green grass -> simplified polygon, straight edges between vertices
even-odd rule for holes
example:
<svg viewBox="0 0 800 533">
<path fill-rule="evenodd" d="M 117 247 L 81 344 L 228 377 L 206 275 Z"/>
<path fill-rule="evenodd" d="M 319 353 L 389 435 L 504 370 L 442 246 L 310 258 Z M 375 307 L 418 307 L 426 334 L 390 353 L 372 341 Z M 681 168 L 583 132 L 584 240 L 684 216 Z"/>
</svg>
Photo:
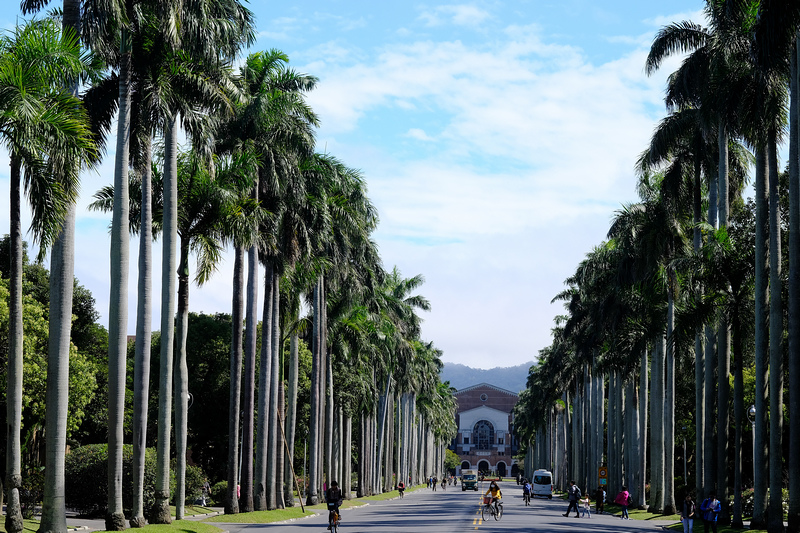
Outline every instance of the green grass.
<svg viewBox="0 0 800 533">
<path fill-rule="evenodd" d="M 738 533 L 746 531 L 750 533 L 766 533 L 766 530 L 761 529 L 757 530 L 753 530 L 745 528 L 743 529 L 737 529 L 722 525 L 718 525 L 718 533 Z M 670 531 L 677 531 L 682 532 L 683 530 L 682 524 L 679 521 L 677 524 L 669 525 L 666 529 Z M 694 526 L 694 530 L 697 531 L 698 527 L 702 529 L 703 527 L 702 520 L 695 520 Z"/>
<path fill-rule="evenodd" d="M 212 525 L 201 522 L 188 520 L 175 520 L 170 524 L 150 524 L 142 528 L 139 528 L 135 531 L 143 533 L 205 533 L 220 533 L 220 528 Z"/>
<path fill-rule="evenodd" d="M 31 519 L 23 519 L 23 533 L 35 533 L 39 528 L 39 521 Z M 5 515 L 0 520 L 0 532 L 6 533 L 5 524 Z"/>
<path fill-rule="evenodd" d="M 234 523 L 245 524 L 256 524 L 277 522 L 311 516 L 317 513 L 309 511 L 309 506 L 304 513 L 299 506 L 284 509 L 280 509 L 269 511 L 257 511 L 249 513 L 242 513 L 225 515 L 225 514 L 215 516 L 203 520 L 203 522 Z"/>
<path fill-rule="evenodd" d="M 199 514 L 206 514 L 211 513 L 217 511 L 209 507 L 205 507 L 197 505 L 184 505 L 184 515 L 189 516 Z M 176 507 L 171 505 L 170 508 L 171 516 L 174 517 L 176 516 Z"/>
</svg>

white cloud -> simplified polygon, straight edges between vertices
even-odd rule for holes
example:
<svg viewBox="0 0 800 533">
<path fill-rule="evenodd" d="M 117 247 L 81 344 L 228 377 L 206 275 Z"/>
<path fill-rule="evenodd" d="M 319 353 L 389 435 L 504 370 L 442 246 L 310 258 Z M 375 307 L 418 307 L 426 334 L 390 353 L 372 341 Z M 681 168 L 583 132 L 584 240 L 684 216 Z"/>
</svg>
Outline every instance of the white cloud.
<svg viewBox="0 0 800 533">
<path fill-rule="evenodd" d="M 491 14 L 487 11 L 473 4 L 454 4 L 448 5 L 438 6 L 432 9 L 425 9 L 420 13 L 419 18 L 428 26 L 440 26 L 446 24 L 451 24 L 459 26 L 474 27 L 478 27 L 491 18 Z"/>
<path fill-rule="evenodd" d="M 410 128 L 406 134 L 409 137 L 418 140 L 428 142 L 435 140 L 427 134 L 423 129 L 417 128 Z"/>
</svg>

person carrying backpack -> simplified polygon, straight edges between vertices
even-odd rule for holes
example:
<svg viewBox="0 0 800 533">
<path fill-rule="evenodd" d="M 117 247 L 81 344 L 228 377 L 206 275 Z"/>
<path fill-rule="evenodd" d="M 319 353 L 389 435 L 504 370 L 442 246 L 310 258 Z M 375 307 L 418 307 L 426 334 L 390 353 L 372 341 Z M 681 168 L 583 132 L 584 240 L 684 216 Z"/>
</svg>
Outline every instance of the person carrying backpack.
<svg viewBox="0 0 800 533">
<path fill-rule="evenodd" d="M 567 511 L 562 515 L 566 517 L 570 514 L 570 510 L 574 508 L 575 512 L 575 518 L 579 518 L 580 516 L 578 508 L 578 501 L 581 497 L 581 491 L 574 480 L 570 482 L 570 487 L 568 491 L 568 499 L 569 503 Z"/>
</svg>

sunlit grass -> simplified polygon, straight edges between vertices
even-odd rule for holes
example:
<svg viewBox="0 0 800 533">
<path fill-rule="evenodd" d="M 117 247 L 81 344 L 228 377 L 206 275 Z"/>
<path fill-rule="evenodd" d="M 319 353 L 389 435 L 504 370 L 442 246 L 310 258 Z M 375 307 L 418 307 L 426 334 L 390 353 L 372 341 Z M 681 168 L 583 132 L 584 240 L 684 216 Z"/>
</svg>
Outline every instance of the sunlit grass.
<svg viewBox="0 0 800 533">
<path fill-rule="evenodd" d="M 23 519 L 23 533 L 35 533 L 39 528 L 40 523 L 38 520 L 30 519 Z M 0 520 L 0 532 L 6 533 L 5 524 L 5 515 Z"/>
<path fill-rule="evenodd" d="M 278 509 L 270 511 L 256 511 L 248 513 L 228 514 L 222 514 L 202 520 L 205 522 L 232 523 L 249 524 L 257 524 L 277 522 L 311 516 L 317 513 L 309 511 L 308 506 L 304 513 L 300 506 L 283 509 Z"/>
</svg>

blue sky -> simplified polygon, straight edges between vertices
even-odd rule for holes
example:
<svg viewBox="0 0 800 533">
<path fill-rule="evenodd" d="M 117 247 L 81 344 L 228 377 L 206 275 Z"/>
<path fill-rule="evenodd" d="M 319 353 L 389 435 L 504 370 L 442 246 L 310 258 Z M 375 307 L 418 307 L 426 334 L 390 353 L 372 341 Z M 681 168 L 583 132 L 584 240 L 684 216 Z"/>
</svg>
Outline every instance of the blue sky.
<svg viewBox="0 0 800 533">
<path fill-rule="evenodd" d="M 320 77 L 319 86 L 308 98 L 322 120 L 317 146 L 363 171 L 382 222 L 375 236 L 387 269 L 396 265 L 405 276 L 421 274 L 427 279 L 420 292 L 430 299 L 433 311 L 424 314 L 423 337 L 444 351 L 444 360 L 485 368 L 514 365 L 534 359 L 539 350 L 549 345 L 554 316 L 563 312 L 561 305 L 549 303 L 586 253 L 603 240 L 615 210 L 623 203 L 636 201 L 634 163 L 664 111 L 662 98 L 666 75 L 677 67 L 677 60 L 668 62 L 659 74 L 647 78 L 642 67 L 653 34 L 666 23 L 691 18 L 701 22 L 702 1 L 653 2 L 580 0 L 450 3 L 331 1 L 255 2 L 249 5 L 256 15 L 259 38 L 252 51 L 276 48 L 288 53 L 294 69 Z M 97 174 L 85 176 L 79 212 L 76 277 L 93 292 L 105 321 L 108 303 L 108 216 L 84 211 L 92 193 L 113 179 L 112 153 Z M 193 311 L 230 312 L 231 259 L 203 289 L 192 288 L 189 305 Z M 135 322 L 136 243 L 132 242 L 130 332 Z M 0 187 L 8 192 L 8 158 L 0 156 Z M 3 26 L 13 24 L 13 13 L 0 14 Z M 8 213 L 8 194 L 1 193 L 0 208 Z M 0 233 L 8 233 L 7 215 L 0 218 Z"/>
</svg>

